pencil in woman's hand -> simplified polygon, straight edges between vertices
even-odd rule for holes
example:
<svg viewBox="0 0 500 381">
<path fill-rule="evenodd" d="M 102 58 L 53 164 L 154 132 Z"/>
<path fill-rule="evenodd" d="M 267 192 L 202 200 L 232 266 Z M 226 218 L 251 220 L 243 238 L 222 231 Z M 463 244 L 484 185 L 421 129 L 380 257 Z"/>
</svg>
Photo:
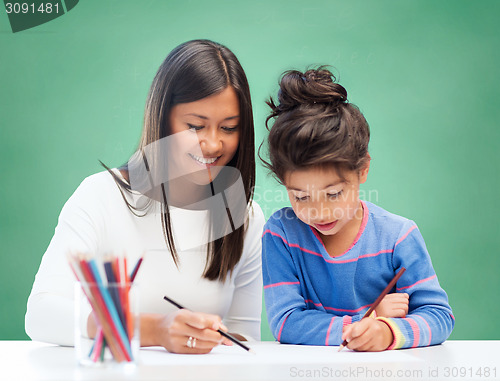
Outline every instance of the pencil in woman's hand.
<svg viewBox="0 0 500 381">
<path fill-rule="evenodd" d="M 401 268 L 382 292 L 364 315 L 363 318 L 365 318 L 369 316 L 375 309 L 386 295 L 389 293 L 406 270 L 403 266 Z M 347 340 L 344 340 L 340 346 L 338 351 L 340 351 L 348 344 Z"/>
<path fill-rule="evenodd" d="M 255 351 L 254 351 L 250 348 L 234 337 L 228 333 L 225 332 L 218 328 L 217 332 L 218 332 L 224 337 L 228 339 L 242 348 L 251 353 L 255 354 Z M 164 299 L 179 309 L 186 309 L 183 306 L 171 299 L 164 295 Z"/>
</svg>

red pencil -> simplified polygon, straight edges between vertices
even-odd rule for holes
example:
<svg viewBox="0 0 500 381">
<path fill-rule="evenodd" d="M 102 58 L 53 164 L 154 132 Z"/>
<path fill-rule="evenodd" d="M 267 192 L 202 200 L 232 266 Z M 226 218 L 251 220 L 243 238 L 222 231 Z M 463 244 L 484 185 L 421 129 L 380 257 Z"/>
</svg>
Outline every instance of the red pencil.
<svg viewBox="0 0 500 381">
<path fill-rule="evenodd" d="M 382 292 L 375 301 L 365 314 L 364 313 L 363 319 L 369 316 L 375 309 L 382 300 L 387 294 L 388 292 L 392 290 L 396 283 L 406 270 L 403 266 L 401 268 Z M 346 340 L 344 340 L 340 346 L 338 351 L 340 351 L 348 344 Z"/>
<path fill-rule="evenodd" d="M 134 282 L 135 278 L 143 260 L 143 257 L 141 257 L 137 262 L 130 276 L 130 282 Z"/>
</svg>

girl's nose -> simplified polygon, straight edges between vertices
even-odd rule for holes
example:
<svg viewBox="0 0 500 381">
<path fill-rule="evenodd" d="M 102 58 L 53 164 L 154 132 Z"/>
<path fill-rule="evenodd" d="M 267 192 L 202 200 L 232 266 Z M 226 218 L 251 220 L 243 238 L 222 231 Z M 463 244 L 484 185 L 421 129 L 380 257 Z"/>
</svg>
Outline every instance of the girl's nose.
<svg viewBox="0 0 500 381">
<path fill-rule="evenodd" d="M 322 202 L 316 202 L 312 209 L 309 212 L 310 218 L 314 219 L 315 220 L 319 223 L 321 223 L 327 221 L 331 218 L 332 212 L 330 208 Z"/>
</svg>

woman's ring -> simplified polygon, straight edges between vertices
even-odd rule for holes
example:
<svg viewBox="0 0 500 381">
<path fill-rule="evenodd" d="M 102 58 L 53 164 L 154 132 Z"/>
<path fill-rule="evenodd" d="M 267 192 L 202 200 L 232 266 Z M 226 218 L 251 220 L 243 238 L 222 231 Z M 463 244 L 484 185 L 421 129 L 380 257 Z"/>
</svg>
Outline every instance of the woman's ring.
<svg viewBox="0 0 500 381">
<path fill-rule="evenodd" d="M 191 336 L 190 336 L 187 341 L 186 346 L 189 348 L 195 348 L 196 346 L 196 338 L 194 338 Z"/>
</svg>

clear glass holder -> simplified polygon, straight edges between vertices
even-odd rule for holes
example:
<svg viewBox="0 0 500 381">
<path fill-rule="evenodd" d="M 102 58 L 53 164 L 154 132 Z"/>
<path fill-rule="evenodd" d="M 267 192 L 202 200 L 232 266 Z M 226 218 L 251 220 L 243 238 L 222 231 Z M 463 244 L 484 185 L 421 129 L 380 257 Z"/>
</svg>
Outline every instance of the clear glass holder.
<svg viewBox="0 0 500 381">
<path fill-rule="evenodd" d="M 75 332 L 74 339 L 76 360 L 79 365 L 99 367 L 103 366 L 130 365 L 137 364 L 138 360 L 140 344 L 139 287 L 137 283 L 113 283 L 103 284 L 84 282 L 75 282 Z M 96 326 L 96 332 L 93 338 L 89 337 L 89 326 Z M 94 320 L 96 324 L 89 324 L 90 319 Z"/>
</svg>

